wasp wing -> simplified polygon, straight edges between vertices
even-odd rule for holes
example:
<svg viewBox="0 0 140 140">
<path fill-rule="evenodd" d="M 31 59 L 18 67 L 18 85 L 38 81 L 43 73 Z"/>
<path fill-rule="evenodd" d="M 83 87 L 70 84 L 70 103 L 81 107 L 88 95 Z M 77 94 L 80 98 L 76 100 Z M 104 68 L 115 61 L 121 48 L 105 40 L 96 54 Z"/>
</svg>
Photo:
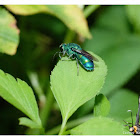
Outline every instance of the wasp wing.
<svg viewBox="0 0 140 140">
<path fill-rule="evenodd" d="M 73 48 L 71 48 L 71 50 L 79 54 L 81 54 L 86 57 L 90 60 L 94 61 L 92 60 L 97 61 L 99 60 L 84 50 L 82 50 L 84 49 L 80 50 Z"/>
</svg>

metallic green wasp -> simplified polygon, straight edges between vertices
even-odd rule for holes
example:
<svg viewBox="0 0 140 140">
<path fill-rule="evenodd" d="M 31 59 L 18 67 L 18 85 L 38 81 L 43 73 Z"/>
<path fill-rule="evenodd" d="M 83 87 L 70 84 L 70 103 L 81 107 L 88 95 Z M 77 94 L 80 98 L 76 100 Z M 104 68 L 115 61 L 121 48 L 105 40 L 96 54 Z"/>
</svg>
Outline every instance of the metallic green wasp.
<svg viewBox="0 0 140 140">
<path fill-rule="evenodd" d="M 79 65 L 78 60 L 83 67 L 85 69 L 88 71 L 93 71 L 94 69 L 94 65 L 93 60 L 99 61 L 90 54 L 84 50 L 78 45 L 74 43 L 70 43 L 66 44 L 64 43 L 60 45 L 60 51 L 62 52 L 59 52 L 59 56 L 61 59 L 60 53 L 64 54 L 63 55 L 63 57 L 66 53 L 69 57 L 69 58 L 74 59 L 76 59 L 77 63 L 77 69 L 78 67 L 77 75 L 79 75 Z"/>
</svg>

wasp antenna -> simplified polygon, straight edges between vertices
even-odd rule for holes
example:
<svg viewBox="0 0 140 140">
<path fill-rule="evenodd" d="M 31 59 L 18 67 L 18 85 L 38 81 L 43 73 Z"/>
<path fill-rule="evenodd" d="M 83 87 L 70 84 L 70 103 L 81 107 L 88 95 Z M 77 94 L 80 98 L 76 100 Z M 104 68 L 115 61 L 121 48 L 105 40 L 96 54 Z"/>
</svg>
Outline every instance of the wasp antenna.
<svg viewBox="0 0 140 140">
<path fill-rule="evenodd" d="M 132 112 L 133 111 L 129 110 L 126 112 L 131 112 L 131 116 L 132 122 L 132 128 L 133 126 L 133 121 Z"/>
<path fill-rule="evenodd" d="M 54 62 L 54 59 L 57 53 L 58 53 L 60 52 L 56 52 L 53 56 L 52 62 L 53 60 Z"/>
</svg>

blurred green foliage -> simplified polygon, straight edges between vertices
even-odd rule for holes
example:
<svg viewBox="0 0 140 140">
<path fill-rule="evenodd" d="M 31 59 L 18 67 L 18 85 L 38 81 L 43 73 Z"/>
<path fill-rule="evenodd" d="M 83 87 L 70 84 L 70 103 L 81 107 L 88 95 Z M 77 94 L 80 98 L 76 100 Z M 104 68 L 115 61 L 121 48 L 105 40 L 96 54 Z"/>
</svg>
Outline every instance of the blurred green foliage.
<svg viewBox="0 0 140 140">
<path fill-rule="evenodd" d="M 108 68 L 108 74 L 104 85 L 100 93 L 105 95 L 110 103 L 110 111 L 107 117 L 102 119 L 102 121 L 107 120 L 109 123 L 115 120 L 112 124 L 115 128 L 116 122 L 121 129 L 120 123 L 124 126 L 123 120 L 131 122 L 130 114 L 126 111 L 132 109 L 134 120 L 136 115 L 138 106 L 138 94 L 140 94 L 140 36 L 139 16 L 140 14 L 139 6 L 130 6 L 100 6 L 95 10 L 91 10 L 87 17 L 83 19 L 88 23 L 86 35 L 81 34 L 73 28 L 73 24 L 69 26 L 65 22 L 70 22 L 69 20 L 63 21 L 61 15 L 45 14 L 44 9 L 38 12 L 39 7 L 31 14 L 24 16 L 12 11 L 7 7 L 1 6 L 1 9 L 10 10 L 17 23 L 17 27 L 15 29 L 20 29 L 19 40 L 19 46 L 17 39 L 15 46 L 18 45 L 16 54 L 12 56 L 4 53 L 0 53 L 0 69 L 7 73 L 8 73 L 25 81 L 31 86 L 35 94 L 39 107 L 40 117 L 46 130 L 52 134 L 58 134 L 61 123 L 61 116 L 60 111 L 50 89 L 49 77 L 58 59 L 58 55 L 53 59 L 54 54 L 59 51 L 59 46 L 67 37 L 69 42 L 74 42 L 79 44 L 87 51 L 91 51 L 100 56 L 105 62 Z M 0 134 L 38 134 L 37 130 L 28 129 L 24 126 L 18 126 L 18 118 L 24 116 L 21 112 L 17 110 L 2 99 L 0 97 L 0 124 Z M 93 113 L 94 98 L 80 107 L 69 120 L 67 127 L 68 129 L 74 127 L 79 124 L 74 122 L 76 120 L 80 124 L 85 121 L 86 116 Z M 72 19 L 73 16 L 78 18 L 77 12 L 69 13 Z M 101 119 L 100 121 L 97 117 L 97 121 L 93 119 L 93 124 L 99 122 L 102 127 Z M 89 6 L 84 6 L 81 12 L 84 16 L 84 10 Z M 0 32 L 0 42 L 4 40 Z M 70 132 L 75 135 L 75 130 L 79 129 L 79 127 Z M 3 20 L 0 15 L 0 25 L 1 24 Z M 90 37 L 90 33 L 92 35 L 92 39 L 84 39 Z M 74 22 L 80 26 L 81 22 Z M 84 130 L 82 125 L 80 131 Z M 37 84 L 33 83 L 34 79 Z M 24 9 L 26 13 L 28 9 Z M 58 13 L 57 10 L 53 7 Z"/>
</svg>

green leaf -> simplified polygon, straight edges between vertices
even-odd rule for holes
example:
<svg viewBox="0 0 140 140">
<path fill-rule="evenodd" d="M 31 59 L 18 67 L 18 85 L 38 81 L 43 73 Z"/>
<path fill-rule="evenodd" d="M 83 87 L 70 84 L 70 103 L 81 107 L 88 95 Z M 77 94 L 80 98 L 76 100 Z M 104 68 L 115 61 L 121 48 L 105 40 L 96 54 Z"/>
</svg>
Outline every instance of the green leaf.
<svg viewBox="0 0 140 140">
<path fill-rule="evenodd" d="M 97 95 L 95 99 L 94 112 L 94 116 L 97 116 L 95 117 L 99 116 L 103 116 L 103 117 L 107 116 L 110 110 L 110 103 L 106 97 L 107 96 L 102 95 L 104 94 L 100 94 L 98 95 Z"/>
<path fill-rule="evenodd" d="M 107 77 L 106 82 L 101 92 L 106 95 L 107 95 L 113 90 L 120 87 L 128 81 L 137 71 L 139 67 L 140 61 L 140 54 L 139 56 L 140 48 L 140 41 L 138 36 L 131 34 L 133 35 L 129 35 L 119 36 L 119 34 L 112 31 L 110 31 L 106 29 L 94 29 L 94 40 L 89 41 L 86 43 L 84 48 L 89 50 L 94 51 L 102 57 L 106 63 L 108 67 L 108 73 Z M 91 44 L 94 44 L 94 47 L 92 47 L 93 45 Z"/>
<path fill-rule="evenodd" d="M 78 108 L 78 109 L 74 114 L 73 116 L 76 116 L 78 118 L 85 116 L 87 114 L 91 113 L 91 112 L 93 109 L 95 102 L 95 97 L 91 99 L 84 104 Z"/>
<path fill-rule="evenodd" d="M 126 8 L 126 10 L 128 17 L 130 21 L 134 26 L 135 30 L 140 33 L 140 5 L 128 5 L 124 8 Z"/>
<path fill-rule="evenodd" d="M 29 15 L 40 13 L 44 12 L 42 13 L 49 12 L 46 6 L 44 5 L 6 5 L 6 8 L 15 14 L 22 15 L 26 15 L 24 16 Z"/>
<path fill-rule="evenodd" d="M 24 125 L 31 128 L 41 128 L 37 123 L 33 121 L 28 118 L 24 117 L 20 117 L 22 118 L 19 118 L 19 123 L 20 125 Z"/>
<path fill-rule="evenodd" d="M 114 6 L 108 6 L 107 8 L 107 5 L 104 9 L 104 10 L 101 11 L 100 16 L 99 15 L 96 19 L 94 29 L 95 27 L 98 28 L 96 27 L 101 28 L 105 28 L 110 29 L 119 33 L 120 34 L 128 33 L 130 32 L 129 30 L 129 26 L 127 17 L 125 9 L 125 6 L 118 6 L 112 5 Z"/>
<path fill-rule="evenodd" d="M 16 25 L 16 21 L 14 17 L 8 12 L 3 8 L 0 7 L 0 52 L 5 53 L 10 55 L 14 55 L 16 53 L 17 47 L 19 43 L 19 30 Z"/>
<path fill-rule="evenodd" d="M 95 70 L 92 72 L 87 72 L 84 68 L 80 66 L 79 69 L 79 76 L 77 76 L 77 70 L 76 61 L 64 61 L 60 60 L 53 70 L 50 78 L 51 80 L 51 88 L 56 99 L 58 103 L 62 114 L 63 120 L 63 121 L 68 119 L 80 106 L 92 98 L 99 92 L 102 87 L 104 83 L 105 77 L 107 73 L 107 68 L 103 60 L 98 56 L 92 53 L 90 54 L 94 55 L 99 61 L 100 62 L 95 62 Z"/>
<path fill-rule="evenodd" d="M 52 13 L 66 24 L 70 29 L 75 31 L 79 34 L 84 37 L 91 38 L 91 35 L 88 28 L 87 22 L 84 16 L 82 11 L 78 6 L 74 5 L 62 5 L 58 6 L 54 5 L 49 5 L 47 6 L 51 12 Z"/>
<path fill-rule="evenodd" d="M 94 27 L 91 28 L 91 32 L 94 37 L 93 39 L 85 41 L 84 46 L 87 49 L 96 53 L 100 55 L 106 50 L 109 48 L 113 47 L 113 46 L 118 44 L 123 41 L 130 31 L 129 32 L 129 27 L 128 22 L 125 11 L 125 7 L 123 6 L 107 6 L 105 7 L 104 7 L 101 13 L 96 19 Z M 94 48 L 93 46 L 94 43 Z"/>
<path fill-rule="evenodd" d="M 15 80 L 16 79 L 9 74 L 5 74 L 1 69 L 0 71 L 0 96 L 8 102 L 20 110 L 24 113 L 31 119 L 30 121 L 34 122 L 34 124 L 39 127 L 37 128 L 41 128 L 41 121 L 39 117 L 38 108 L 35 98 L 35 97 L 31 88 L 23 81 L 19 79 Z M 25 122 L 25 119 L 23 120 L 23 118 L 21 124 L 28 125 L 25 123 L 26 124 L 22 123 Z M 32 125 L 31 127 L 33 127 Z M 26 119 L 27 121 L 27 118 Z"/>
<path fill-rule="evenodd" d="M 114 47 L 114 45 L 118 45 L 125 40 L 125 38 L 129 35 L 130 31 L 128 23 L 128 19 L 127 19 L 125 11 L 125 7 L 123 6 L 106 6 L 103 10 L 101 14 L 96 19 L 95 26 L 91 28 L 91 32 L 94 37 L 93 39 L 89 40 L 88 40 L 84 43 L 84 47 L 89 50 L 94 52 L 100 55 L 104 54 L 104 51 L 110 48 Z M 94 43 L 94 48 L 93 46 Z"/>
<path fill-rule="evenodd" d="M 124 121 L 122 120 L 125 120 L 129 122 L 131 122 L 132 121 L 130 117 L 131 116 L 130 113 L 126 112 L 129 110 L 132 110 L 133 114 L 134 120 L 136 119 L 136 115 L 138 110 L 138 95 L 135 93 L 131 91 L 124 89 L 120 89 L 118 90 L 112 94 L 112 95 L 109 100 L 111 105 L 111 109 L 109 115 L 109 117 L 113 117 L 113 118 L 122 122 Z M 128 118 L 130 119 L 127 119 Z"/>
<path fill-rule="evenodd" d="M 83 48 L 88 49 L 88 50 L 96 52 L 98 54 L 102 55 L 104 52 L 105 51 L 114 46 L 114 44 L 119 44 L 122 40 L 123 42 L 123 38 L 125 37 L 119 36 L 121 35 L 117 32 L 109 29 L 96 28 L 92 28 L 91 31 L 92 35 L 94 35 L 94 38 L 90 40 L 86 40 L 83 46 Z M 94 43 L 94 48 L 93 46 Z"/>
<path fill-rule="evenodd" d="M 104 54 L 102 54 L 102 56 L 108 67 L 108 74 L 106 80 L 106 82 L 101 92 L 105 94 L 109 94 L 109 92 L 113 91 L 113 90 L 118 88 L 125 84 L 137 71 L 139 69 L 140 61 L 140 54 L 139 56 L 140 48 L 140 42 L 139 37 L 133 35 L 132 37 L 131 35 L 127 37 L 125 41 L 120 44 L 111 48 L 104 52 Z"/>
<path fill-rule="evenodd" d="M 123 125 L 118 122 L 111 119 L 112 118 L 100 117 L 93 117 L 95 118 L 91 119 L 84 123 L 70 130 L 69 129 L 70 133 L 70 134 L 75 135 L 117 135 L 130 134 L 128 130 L 126 130 L 126 129 Z"/>
<path fill-rule="evenodd" d="M 31 6 L 23 5 L 9 5 L 7 6 L 6 6 L 9 10 L 16 14 L 25 15 L 29 15 L 38 13 L 42 12 L 51 14 L 51 15 L 55 16 L 61 20 L 69 29 L 73 30 L 82 36 L 87 38 L 91 38 L 91 35 L 89 31 L 87 22 L 82 11 L 78 6 L 74 5 L 49 5 L 45 6 L 41 5 L 29 5 Z"/>
<path fill-rule="evenodd" d="M 108 9 L 105 10 L 100 20 L 100 16 L 99 15 L 99 20 L 97 19 L 99 25 L 93 28 L 91 32 L 94 36 L 94 39 L 86 41 L 83 48 L 87 49 L 88 50 L 93 51 L 102 57 L 106 63 L 108 67 L 108 73 L 105 84 L 102 90 L 100 91 L 104 94 L 107 95 L 112 91 L 115 89 L 119 88 L 127 82 L 137 71 L 139 67 L 140 61 L 140 54 L 139 56 L 140 48 L 140 41 L 139 36 L 137 36 L 133 34 L 129 34 L 129 29 L 127 25 L 126 15 L 124 11 L 124 7 L 123 6 L 119 8 L 118 6 L 112 6 Z M 116 15 L 118 13 L 122 13 L 120 17 L 122 17 L 121 18 L 114 16 L 113 13 Z M 112 22 L 108 22 L 108 20 L 106 20 L 110 18 L 110 14 L 112 18 L 111 17 Z M 118 23 L 118 26 L 116 26 L 116 23 Z M 119 10 L 119 9 L 123 11 L 121 12 Z M 125 26 L 128 28 L 123 28 Z M 113 10 L 114 7 L 114 12 Z M 94 43 L 94 48 L 93 46 Z"/>
</svg>

